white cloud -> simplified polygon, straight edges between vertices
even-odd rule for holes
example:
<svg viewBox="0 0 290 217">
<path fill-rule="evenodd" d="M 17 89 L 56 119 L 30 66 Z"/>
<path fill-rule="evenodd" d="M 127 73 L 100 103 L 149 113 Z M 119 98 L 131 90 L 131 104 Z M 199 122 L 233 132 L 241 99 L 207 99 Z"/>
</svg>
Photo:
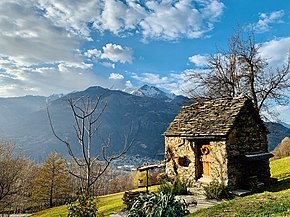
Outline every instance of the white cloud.
<svg viewBox="0 0 290 217">
<path fill-rule="evenodd" d="M 190 62 L 194 64 L 199 67 L 201 67 L 206 66 L 208 62 L 208 57 L 210 56 L 206 55 L 202 55 L 198 54 L 196 55 L 194 55 L 188 58 Z"/>
<path fill-rule="evenodd" d="M 53 93 L 66 93 L 75 90 L 82 89 L 99 81 L 97 76 L 89 71 L 90 66 L 85 65 L 80 65 L 72 63 L 62 63 L 57 65 L 53 65 L 48 67 L 25 67 L 13 66 L 13 62 L 4 75 L 0 77 L 1 86 L 0 91 L 0 96 L 6 96 L 25 95 L 29 94 L 34 95 L 49 95 Z M 1 69 L 4 65 L 0 65 Z"/>
<path fill-rule="evenodd" d="M 35 0 L 24 0 L 10 1 L 2 0 L 0 3 L 0 26 L 1 30 L 0 35 L 0 96 L 14 96 L 30 94 L 35 95 L 48 95 L 54 93 L 66 93 L 74 90 L 86 88 L 91 85 L 99 85 L 108 86 L 109 79 L 103 76 L 98 75 L 91 71 L 92 64 L 87 64 L 83 62 L 83 57 L 79 54 L 80 38 L 70 34 L 64 29 L 54 25 L 50 20 L 43 16 L 43 13 L 35 8 Z"/>
<path fill-rule="evenodd" d="M 278 115 L 279 122 L 280 121 L 281 121 L 285 123 L 290 124 L 290 115 L 289 117 L 290 110 L 290 106 L 288 105 L 278 105 L 274 106 L 271 110 L 273 112 Z M 276 121 L 278 120 L 274 120 L 272 121 Z"/>
<path fill-rule="evenodd" d="M 92 71 L 92 64 L 83 63 L 88 59 L 93 63 L 97 63 L 114 69 L 117 63 L 133 63 L 133 49 L 109 42 L 100 49 L 92 49 L 82 53 L 82 46 L 86 40 L 91 40 L 91 31 L 98 31 L 104 34 L 108 31 L 119 36 L 134 34 L 140 34 L 144 39 L 175 40 L 181 38 L 196 38 L 201 37 L 213 28 L 213 24 L 219 19 L 225 6 L 219 0 L 198 0 L 194 1 L 186 0 L 164 0 L 156 1 L 150 0 L 146 1 L 140 0 L 135 1 L 127 0 L 17 0 L 0 0 L 0 7 L 0 96 L 8 96 L 30 94 L 47 94 L 70 91 L 84 88 L 91 85 L 97 85 L 110 86 L 114 80 L 120 85 L 125 85 L 124 79 L 108 79 L 108 76 L 101 76 Z M 172 81 L 172 76 L 151 76 L 152 82 L 158 82 L 156 84 L 170 87 L 176 85 Z M 150 79 L 150 73 L 143 76 Z"/>
<path fill-rule="evenodd" d="M 5 61 L 0 61 L 0 68 L 5 69 L 5 73 L 0 73 L 0 81 L 1 85 L 0 90 L 0 96 L 8 96 L 33 95 L 50 95 L 54 93 L 67 93 L 76 90 L 86 89 L 88 87 L 97 85 L 109 88 L 113 86 L 117 89 L 121 89 L 125 86 L 125 82 L 120 82 L 116 83 L 104 76 L 99 75 L 91 70 L 92 65 L 83 63 L 65 62 L 45 67 L 20 67 L 13 64 L 13 62 L 9 62 Z"/>
<path fill-rule="evenodd" d="M 270 25 L 272 24 L 279 23 L 283 23 L 282 18 L 284 15 L 284 11 L 282 10 L 278 10 L 280 11 L 274 11 L 270 13 L 260 13 L 259 15 L 259 19 L 257 23 L 250 24 L 248 27 L 259 33 L 269 32 L 267 31 L 269 31 L 271 27 Z"/>
<path fill-rule="evenodd" d="M 35 0 L 38 7 L 44 11 L 46 17 L 58 26 L 64 28 L 72 33 L 80 36 L 89 39 L 92 28 L 102 32 L 109 31 L 116 35 L 127 35 L 131 33 L 139 33 L 145 38 L 168 40 L 175 40 L 183 37 L 190 38 L 199 38 L 212 29 L 214 24 L 221 17 L 224 8 L 224 4 L 218 0 L 205 0 L 201 1 L 181 0 L 164 0 L 156 1 L 150 0 L 146 1 L 116 0 L 65 0 L 60 2 L 59 0 Z"/>
<path fill-rule="evenodd" d="M 180 95 L 186 95 L 186 91 L 190 89 L 194 84 L 193 83 L 188 77 L 189 71 L 186 71 L 179 74 L 175 73 L 172 73 L 166 76 L 162 76 L 158 74 L 148 73 L 144 73 L 140 74 L 132 73 L 131 76 L 134 79 L 143 83 L 147 83 L 155 86 L 159 88 L 162 88 L 175 94 Z"/>
<path fill-rule="evenodd" d="M 91 49 L 87 50 L 84 54 L 85 56 L 90 58 L 95 57 L 99 58 L 101 56 L 102 52 L 96 49 Z"/>
<path fill-rule="evenodd" d="M 62 1 L 56 0 L 35 0 L 35 5 L 42 10 L 46 18 L 48 19 L 57 26 L 65 29 L 72 34 L 91 40 L 90 35 L 91 30 L 88 24 L 94 22 L 98 17 L 103 7 L 103 1 L 99 0 L 60 0 Z"/>
<path fill-rule="evenodd" d="M 200 8 L 195 7 L 190 0 L 182 0 L 178 1 L 149 1 L 145 3 L 148 9 L 151 11 L 140 23 L 142 33 L 145 38 L 150 38 L 170 40 L 174 40 L 182 37 L 191 38 L 199 38 L 203 36 L 207 32 L 211 30 L 214 22 L 221 16 L 224 6 L 222 2 L 216 1 L 203 1 L 202 4 L 199 4 Z"/>
<path fill-rule="evenodd" d="M 105 67 L 115 69 L 116 67 L 115 63 L 107 62 L 100 62 L 101 65 Z"/>
<path fill-rule="evenodd" d="M 120 80 L 124 79 L 124 76 L 122 74 L 118 73 L 111 73 L 109 77 L 109 79 L 116 80 Z"/>
<path fill-rule="evenodd" d="M 127 80 L 125 84 L 126 88 L 133 88 L 133 85 L 131 81 L 129 80 Z"/>
<path fill-rule="evenodd" d="M 260 48 L 259 50 L 259 54 L 267 61 L 268 65 L 274 69 L 281 67 L 282 65 L 286 65 L 288 60 L 288 56 L 290 51 L 290 37 L 285 37 L 283 38 L 278 38 L 265 42 L 259 44 Z M 207 61 L 209 57 L 209 55 L 205 55 L 197 54 L 188 58 L 189 61 L 197 66 L 202 67 L 207 65 Z M 218 54 L 221 55 L 223 54 Z"/>
<path fill-rule="evenodd" d="M 149 14 L 143 6 L 141 6 L 140 2 L 136 1 L 128 1 L 109 0 L 99 1 L 102 6 L 102 11 L 98 17 L 94 21 L 93 26 L 97 29 L 102 32 L 108 30 L 112 32 L 117 35 L 125 31 L 130 30 L 136 30 L 137 26 L 141 21 L 145 17 Z"/>
<path fill-rule="evenodd" d="M 290 47 L 290 37 L 284 37 L 286 38 L 281 38 L 272 40 L 261 44 L 260 52 L 262 57 L 267 59 L 269 66 L 273 67 L 274 69 L 278 67 L 281 67 L 282 65 L 287 63 L 288 56 Z"/>
<path fill-rule="evenodd" d="M 222 3 L 216 0 L 212 0 L 214 1 L 203 1 L 204 8 L 201 11 L 202 16 L 204 19 L 208 19 L 213 22 L 217 21 L 221 16 L 223 12 L 224 6 Z"/>
<path fill-rule="evenodd" d="M 65 71 L 69 72 L 72 69 L 78 69 L 82 70 L 91 69 L 93 65 L 91 64 L 82 63 L 78 63 L 64 62 L 66 63 L 62 63 L 58 64 L 58 68 L 60 72 L 64 72 Z"/>
<path fill-rule="evenodd" d="M 79 41 L 74 37 L 69 37 L 63 29 L 56 27 L 38 13 L 35 13 L 35 9 L 30 1 L 18 0 L 20 1 L 10 1 L 2 0 L 0 3 L 0 26 L 1 30 L 0 37 L 0 55 L 8 57 L 18 65 L 22 66 L 25 65 L 49 63 L 54 63 L 60 61 L 82 61 L 74 48 L 79 45 Z"/>
<path fill-rule="evenodd" d="M 89 60 L 102 65 L 109 68 L 115 68 L 115 63 L 119 62 L 124 64 L 125 63 L 132 63 L 133 57 L 133 48 L 123 47 L 120 45 L 109 43 L 102 47 L 102 50 L 94 49 L 90 49 L 85 52 L 84 51 L 84 56 L 89 58 Z"/>
<path fill-rule="evenodd" d="M 140 75 L 133 73 L 131 77 L 135 79 L 135 80 L 142 81 L 142 82 L 151 84 L 159 86 L 157 85 L 160 85 L 165 84 L 170 82 L 169 78 L 166 76 L 162 77 L 158 74 L 148 73 L 143 73 Z"/>
<path fill-rule="evenodd" d="M 120 45 L 109 43 L 110 44 L 106 44 L 103 48 L 103 52 L 100 57 L 102 59 L 107 59 L 112 61 L 113 62 L 119 62 L 124 63 L 129 62 L 127 63 L 132 63 L 132 59 L 133 51 L 132 49 L 127 47 L 123 47 Z"/>
</svg>

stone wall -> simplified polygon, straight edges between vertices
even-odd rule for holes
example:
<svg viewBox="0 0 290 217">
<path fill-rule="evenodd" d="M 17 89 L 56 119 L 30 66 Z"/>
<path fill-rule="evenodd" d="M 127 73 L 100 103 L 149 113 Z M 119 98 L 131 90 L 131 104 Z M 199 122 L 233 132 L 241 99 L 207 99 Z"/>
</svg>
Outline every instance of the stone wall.
<svg viewBox="0 0 290 217">
<path fill-rule="evenodd" d="M 178 174 L 181 180 L 189 184 L 194 184 L 198 180 L 197 167 L 198 158 L 197 151 L 197 142 L 191 141 L 177 137 L 165 137 L 166 151 L 165 149 L 167 163 L 166 164 L 166 172 L 168 176 L 172 179 Z M 211 160 L 210 164 L 211 178 L 213 180 L 217 180 L 227 185 L 228 181 L 227 168 L 227 164 L 226 141 L 207 141 L 210 145 L 210 156 Z M 185 162 L 181 162 L 183 158 Z"/>
<path fill-rule="evenodd" d="M 226 142 L 224 141 L 210 141 L 212 159 L 211 166 L 211 173 L 212 179 L 216 180 L 226 185 L 228 184 L 228 160 L 226 148 Z"/>
<path fill-rule="evenodd" d="M 240 114 L 236 121 L 227 141 L 228 164 L 229 186 L 231 188 L 236 188 L 245 185 L 248 177 L 256 175 L 260 177 L 265 176 L 270 178 L 269 160 L 249 163 L 245 158 L 238 158 L 246 154 L 264 152 L 268 152 L 267 132 L 263 126 L 262 126 L 260 121 L 257 121 L 257 115 L 254 111 L 247 107 L 242 109 Z"/>
<path fill-rule="evenodd" d="M 168 176 L 172 179 L 178 174 L 181 179 L 181 180 L 189 184 L 193 182 L 195 182 L 195 156 L 194 151 L 193 144 L 187 140 L 179 137 L 165 137 L 165 142 L 166 164 L 166 172 Z M 180 162 L 183 161 L 185 162 Z"/>
</svg>

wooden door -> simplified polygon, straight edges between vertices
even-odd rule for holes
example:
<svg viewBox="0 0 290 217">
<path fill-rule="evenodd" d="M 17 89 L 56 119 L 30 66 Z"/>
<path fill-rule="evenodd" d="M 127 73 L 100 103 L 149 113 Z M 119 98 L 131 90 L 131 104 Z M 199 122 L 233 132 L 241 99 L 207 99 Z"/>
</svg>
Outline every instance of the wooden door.
<svg viewBox="0 0 290 217">
<path fill-rule="evenodd" d="M 210 165 L 212 159 L 211 158 L 211 153 L 210 145 L 208 144 L 201 144 L 199 148 L 199 177 L 207 177 L 211 176 L 211 172 Z"/>
</svg>

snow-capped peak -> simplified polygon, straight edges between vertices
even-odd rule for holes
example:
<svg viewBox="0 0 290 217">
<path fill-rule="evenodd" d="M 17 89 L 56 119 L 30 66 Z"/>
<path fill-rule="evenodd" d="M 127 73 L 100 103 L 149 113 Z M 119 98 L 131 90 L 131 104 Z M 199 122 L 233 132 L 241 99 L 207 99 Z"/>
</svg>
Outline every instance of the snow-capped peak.
<svg viewBox="0 0 290 217">
<path fill-rule="evenodd" d="M 175 98 L 176 97 L 175 95 L 170 93 L 166 93 L 162 91 L 156 87 L 147 85 L 143 85 L 143 86 L 135 90 L 131 91 L 131 94 L 143 97 L 148 97 L 162 99 L 167 100 L 171 100 Z"/>
</svg>

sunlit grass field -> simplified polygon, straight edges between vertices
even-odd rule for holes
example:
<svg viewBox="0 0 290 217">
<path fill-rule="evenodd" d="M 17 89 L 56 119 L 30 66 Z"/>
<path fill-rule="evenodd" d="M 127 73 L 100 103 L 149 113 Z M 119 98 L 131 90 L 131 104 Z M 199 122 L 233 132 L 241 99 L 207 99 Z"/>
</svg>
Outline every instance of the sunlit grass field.
<svg viewBox="0 0 290 217">
<path fill-rule="evenodd" d="M 271 161 L 270 164 L 272 177 L 278 178 L 279 182 L 273 185 L 268 188 L 264 192 L 241 198 L 237 198 L 220 204 L 210 208 L 198 211 L 198 212 L 189 215 L 187 216 L 194 217 L 237 217 L 280 216 L 290 216 L 290 157 L 279 159 L 280 160 Z"/>
<path fill-rule="evenodd" d="M 122 199 L 124 192 L 120 192 L 120 193 L 113 194 L 102 196 L 99 197 L 98 208 L 99 212 L 104 214 L 105 217 L 110 216 L 110 214 L 112 214 L 120 211 L 126 207 L 123 203 Z M 65 206 L 60 206 L 44 210 L 31 215 L 31 217 L 56 217 L 67 216 L 68 212 L 66 206 L 64 205 Z M 148 191 L 151 191 L 156 192 L 157 190 L 157 186 L 151 186 Z M 145 191 L 145 188 L 141 188 L 137 189 L 134 189 L 140 191 Z"/>
<path fill-rule="evenodd" d="M 279 178 L 277 179 L 281 180 L 285 179 L 290 178 L 290 157 L 285 157 L 287 158 L 284 158 L 270 162 L 271 169 L 271 173 L 272 177 Z"/>
<path fill-rule="evenodd" d="M 264 192 L 241 198 L 237 198 L 220 204 L 213 207 L 196 212 L 187 216 L 208 217 L 217 216 L 222 217 L 226 216 L 230 217 L 234 216 L 241 217 L 268 216 L 290 216 L 290 157 L 279 159 L 280 160 L 271 161 L 270 164 L 272 177 L 278 178 L 279 182 L 276 184 L 268 188 Z M 122 197 L 124 192 L 102 196 L 99 197 L 98 210 L 106 216 L 120 211 L 126 207 L 122 202 Z M 66 205 L 48 209 L 34 214 L 32 217 L 58 217 L 67 215 Z M 150 187 L 150 191 L 157 191 L 157 186 Z M 145 190 L 144 188 L 142 189 L 135 189 L 138 190 Z"/>
</svg>

